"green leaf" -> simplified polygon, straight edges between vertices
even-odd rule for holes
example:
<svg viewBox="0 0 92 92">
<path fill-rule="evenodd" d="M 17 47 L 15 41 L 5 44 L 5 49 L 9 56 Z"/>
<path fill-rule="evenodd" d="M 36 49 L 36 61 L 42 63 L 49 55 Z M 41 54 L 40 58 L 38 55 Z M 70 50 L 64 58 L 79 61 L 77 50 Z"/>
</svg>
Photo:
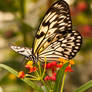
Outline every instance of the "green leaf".
<svg viewBox="0 0 92 92">
<path fill-rule="evenodd" d="M 29 79 L 23 78 L 25 79 L 20 79 L 23 81 L 33 88 L 34 89 L 39 92 L 44 92 L 41 87 L 40 87 L 34 83 Z M 17 77 L 18 76 L 18 72 L 13 69 L 10 67 L 6 65 L 2 64 L 0 64 L 0 68 L 1 67 L 7 70 L 13 74 Z"/>
<path fill-rule="evenodd" d="M 83 92 L 92 87 L 92 80 L 89 81 L 80 87 L 75 91 L 73 92 Z"/>
<path fill-rule="evenodd" d="M 66 68 L 68 65 L 68 63 L 66 63 L 66 65 L 65 63 L 61 69 L 59 69 L 59 70 L 56 77 L 56 82 L 55 83 L 53 92 L 60 92 L 60 87 L 62 83 L 63 76 Z"/>
</svg>

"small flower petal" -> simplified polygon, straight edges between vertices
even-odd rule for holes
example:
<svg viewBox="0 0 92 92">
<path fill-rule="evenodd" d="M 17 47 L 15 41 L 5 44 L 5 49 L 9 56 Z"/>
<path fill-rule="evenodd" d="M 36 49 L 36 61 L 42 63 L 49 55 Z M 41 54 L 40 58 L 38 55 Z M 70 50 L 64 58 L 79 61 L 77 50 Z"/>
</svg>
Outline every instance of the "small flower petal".
<svg viewBox="0 0 92 92">
<path fill-rule="evenodd" d="M 58 64 L 57 67 L 57 68 L 61 68 L 63 65 L 62 64 Z"/>
<path fill-rule="evenodd" d="M 25 68 L 28 69 L 32 68 L 34 66 L 26 65 L 25 64 Z"/>
<path fill-rule="evenodd" d="M 64 63 L 69 62 L 63 58 L 59 58 L 59 60 L 61 64 L 66 64 Z"/>
<path fill-rule="evenodd" d="M 28 65 L 32 66 L 33 65 L 33 61 L 28 61 L 26 65 Z"/>
<path fill-rule="evenodd" d="M 29 73 L 35 72 L 37 69 L 36 67 L 31 67 Z"/>
<path fill-rule="evenodd" d="M 66 66 L 65 72 L 73 72 L 73 71 L 69 65 L 67 68 Z"/>
<path fill-rule="evenodd" d="M 52 76 L 51 79 L 51 80 L 55 81 L 56 80 L 56 76 Z"/>
<path fill-rule="evenodd" d="M 69 62 L 72 66 L 73 65 L 75 64 L 73 60 L 69 60 Z"/>
<path fill-rule="evenodd" d="M 49 63 L 47 64 L 46 65 L 46 69 L 48 69 L 52 67 L 52 65 L 53 64 Z"/>
<path fill-rule="evenodd" d="M 25 77 L 25 73 L 22 71 L 20 71 L 18 75 L 19 78 L 24 78 Z"/>
<path fill-rule="evenodd" d="M 57 66 L 57 62 L 56 61 L 52 61 L 54 62 L 51 62 L 52 67 L 53 66 Z"/>
<path fill-rule="evenodd" d="M 54 71 L 53 76 L 56 76 L 56 73 Z"/>
<path fill-rule="evenodd" d="M 52 68 L 52 72 L 53 74 L 56 70 L 56 67 L 52 67 L 51 70 Z"/>
<path fill-rule="evenodd" d="M 51 79 L 50 76 L 47 76 L 43 79 L 46 81 Z"/>
</svg>

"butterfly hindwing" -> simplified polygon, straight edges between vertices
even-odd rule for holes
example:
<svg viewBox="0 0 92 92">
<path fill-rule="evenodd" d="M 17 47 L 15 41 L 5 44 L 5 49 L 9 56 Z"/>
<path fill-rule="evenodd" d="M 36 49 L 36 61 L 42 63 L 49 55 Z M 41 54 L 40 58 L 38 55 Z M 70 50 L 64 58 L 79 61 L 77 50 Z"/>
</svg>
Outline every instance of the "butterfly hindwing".
<svg viewBox="0 0 92 92">
<path fill-rule="evenodd" d="M 50 7 L 45 16 L 39 28 L 39 29 L 36 34 L 33 46 L 33 53 L 36 55 L 43 51 L 43 50 L 53 42 L 57 40 L 56 38 L 56 34 L 57 36 L 59 35 L 63 35 L 69 31 L 73 30 L 72 29 L 72 24 L 71 20 L 69 7 L 67 3 L 65 1 L 61 0 L 62 1 L 59 1 L 55 3 Z"/>
<path fill-rule="evenodd" d="M 44 51 L 39 54 L 39 59 L 43 61 L 44 59 L 45 56 L 47 59 L 47 61 L 56 61 L 54 60 L 58 61 L 58 58 L 61 57 L 65 58 L 66 59 L 72 59 L 76 54 L 79 50 L 81 46 L 82 40 L 82 38 L 78 31 L 72 31 L 71 33 L 67 33 L 67 34 L 63 36 L 59 39 L 56 41 L 52 43 L 45 49 L 44 50 Z"/>
</svg>

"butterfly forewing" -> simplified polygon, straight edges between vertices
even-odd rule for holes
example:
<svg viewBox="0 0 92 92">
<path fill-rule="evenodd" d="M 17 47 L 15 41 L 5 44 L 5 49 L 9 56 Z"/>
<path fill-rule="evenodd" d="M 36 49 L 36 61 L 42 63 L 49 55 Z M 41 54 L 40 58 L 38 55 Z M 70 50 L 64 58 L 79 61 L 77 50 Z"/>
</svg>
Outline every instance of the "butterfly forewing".
<svg viewBox="0 0 92 92">
<path fill-rule="evenodd" d="M 45 16 L 41 24 L 37 33 L 36 32 L 36 36 L 34 42 L 33 48 L 33 52 L 35 55 L 40 53 L 41 52 L 53 42 L 57 40 L 56 36 L 61 35 L 63 35 L 69 31 L 73 30 L 72 29 L 72 24 L 71 20 L 69 7 L 67 3 L 65 1 L 61 0 L 62 1 L 59 1 L 53 4 L 49 9 L 45 15 Z"/>
<path fill-rule="evenodd" d="M 20 54 L 29 58 L 31 55 L 32 57 L 32 49 L 26 47 L 22 47 L 11 44 L 9 44 L 10 48 L 16 52 Z"/>
</svg>

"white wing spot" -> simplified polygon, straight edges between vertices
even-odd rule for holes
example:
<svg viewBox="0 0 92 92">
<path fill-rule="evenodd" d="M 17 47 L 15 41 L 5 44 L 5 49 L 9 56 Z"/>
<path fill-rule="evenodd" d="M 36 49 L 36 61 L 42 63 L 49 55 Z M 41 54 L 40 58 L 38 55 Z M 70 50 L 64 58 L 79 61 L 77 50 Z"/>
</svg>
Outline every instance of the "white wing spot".
<svg viewBox="0 0 92 92">
<path fill-rule="evenodd" d="M 50 16 L 51 12 L 50 12 L 45 16 L 44 20 L 45 20 Z"/>
<path fill-rule="evenodd" d="M 75 52 L 77 52 L 77 50 L 72 50 Z"/>
<path fill-rule="evenodd" d="M 76 40 L 76 42 L 80 42 L 80 40 Z"/>
<path fill-rule="evenodd" d="M 81 36 L 76 37 L 79 38 L 81 38 Z"/>
<path fill-rule="evenodd" d="M 76 46 L 75 49 L 76 49 L 80 48 Z"/>
<path fill-rule="evenodd" d="M 74 55 L 76 54 L 72 52 L 71 54 Z"/>
<path fill-rule="evenodd" d="M 62 40 L 62 43 L 66 43 L 67 41 L 68 40 L 64 40 L 63 42 Z"/>
<path fill-rule="evenodd" d="M 63 26 L 64 27 L 60 27 L 60 30 L 64 30 L 65 27 Z"/>
<path fill-rule="evenodd" d="M 57 15 L 56 15 L 50 19 L 50 23 L 51 22 L 56 19 Z"/>
<path fill-rule="evenodd" d="M 51 28 L 58 22 L 56 21 L 55 21 L 51 23 L 49 27 L 50 28 Z"/>
<path fill-rule="evenodd" d="M 56 13 L 57 12 L 53 12 L 46 20 L 46 22 L 50 20 L 50 18 L 54 16 Z"/>
<path fill-rule="evenodd" d="M 65 25 L 65 23 L 61 23 L 59 24 L 60 26 Z"/>
<path fill-rule="evenodd" d="M 77 43 L 77 45 L 80 45 L 80 43 Z"/>
</svg>

